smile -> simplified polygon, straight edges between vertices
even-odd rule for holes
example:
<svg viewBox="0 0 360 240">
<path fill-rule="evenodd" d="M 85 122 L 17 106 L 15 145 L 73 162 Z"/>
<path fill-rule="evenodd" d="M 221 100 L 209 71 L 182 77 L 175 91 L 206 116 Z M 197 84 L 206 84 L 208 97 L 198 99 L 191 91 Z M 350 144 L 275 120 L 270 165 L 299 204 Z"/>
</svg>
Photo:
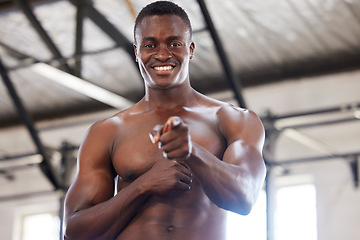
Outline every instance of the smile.
<svg viewBox="0 0 360 240">
<path fill-rule="evenodd" d="M 173 66 L 157 66 L 153 68 L 156 70 L 159 71 L 168 71 L 173 69 Z"/>
</svg>

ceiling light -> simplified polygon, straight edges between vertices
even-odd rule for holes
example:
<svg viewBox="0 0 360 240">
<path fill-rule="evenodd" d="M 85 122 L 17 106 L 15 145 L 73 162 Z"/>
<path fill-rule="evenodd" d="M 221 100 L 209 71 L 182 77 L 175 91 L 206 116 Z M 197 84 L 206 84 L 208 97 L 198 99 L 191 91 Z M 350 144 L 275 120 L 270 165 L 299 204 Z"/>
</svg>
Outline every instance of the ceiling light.
<svg viewBox="0 0 360 240">
<path fill-rule="evenodd" d="M 40 154 L 36 154 L 36 155 L 24 157 L 16 159 L 6 160 L 0 162 L 0 169 L 16 168 L 17 167 L 27 165 L 32 165 L 39 164 L 41 163 L 43 159 L 41 155 Z"/>
<path fill-rule="evenodd" d="M 133 105 L 134 103 L 125 98 L 91 83 L 58 69 L 50 65 L 43 63 L 38 63 L 31 66 L 31 69 L 38 74 L 46 78 L 69 88 L 85 95 L 96 100 L 113 107 L 121 110 L 129 107 Z"/>
<path fill-rule="evenodd" d="M 355 112 L 354 110 L 354 117 L 358 119 L 360 119 L 360 110 L 356 110 Z"/>
<path fill-rule="evenodd" d="M 298 130 L 290 128 L 288 128 L 283 131 L 284 135 L 303 145 L 320 152 L 324 153 L 329 156 L 333 156 L 336 155 L 336 151 L 331 147 L 316 139 Z"/>
</svg>

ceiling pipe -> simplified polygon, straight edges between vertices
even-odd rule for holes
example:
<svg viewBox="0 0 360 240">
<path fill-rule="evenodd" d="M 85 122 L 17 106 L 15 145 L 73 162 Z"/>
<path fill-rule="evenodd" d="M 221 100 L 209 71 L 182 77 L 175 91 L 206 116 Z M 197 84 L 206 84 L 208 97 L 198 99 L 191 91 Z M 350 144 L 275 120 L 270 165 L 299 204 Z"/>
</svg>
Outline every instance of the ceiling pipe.
<svg viewBox="0 0 360 240">
<path fill-rule="evenodd" d="M 360 152 L 350 152 L 352 153 L 336 154 L 332 156 L 318 156 L 303 158 L 299 158 L 283 160 L 273 161 L 267 161 L 267 165 L 270 166 L 276 166 L 293 165 L 303 163 L 308 163 L 324 161 L 335 160 L 350 161 L 351 159 L 352 158 L 360 156 Z"/>
<path fill-rule="evenodd" d="M 271 116 L 272 120 L 277 120 L 287 118 L 298 117 L 312 115 L 322 114 L 329 113 L 344 112 L 351 111 L 360 110 L 360 102 L 354 102 L 356 103 L 344 104 L 340 106 L 322 109 L 293 113 L 281 115 L 273 115 Z"/>
</svg>

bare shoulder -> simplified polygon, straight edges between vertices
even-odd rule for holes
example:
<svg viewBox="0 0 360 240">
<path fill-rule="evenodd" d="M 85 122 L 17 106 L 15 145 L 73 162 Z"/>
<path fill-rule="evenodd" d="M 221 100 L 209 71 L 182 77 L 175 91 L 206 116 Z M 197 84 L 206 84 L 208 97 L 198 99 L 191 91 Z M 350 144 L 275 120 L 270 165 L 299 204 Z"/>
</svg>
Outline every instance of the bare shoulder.
<svg viewBox="0 0 360 240">
<path fill-rule="evenodd" d="M 263 124 L 258 116 L 254 111 L 234 106 L 230 104 L 223 104 L 219 109 L 217 113 L 218 119 L 218 125 L 219 129 L 227 140 L 228 140 L 229 144 L 237 140 L 242 140 L 248 142 L 249 144 L 262 145 L 265 136 Z"/>
<path fill-rule="evenodd" d="M 235 106 L 231 104 L 225 103 L 223 103 L 221 107 L 219 109 L 217 113 L 218 116 L 220 121 L 227 121 L 225 122 L 231 121 L 228 123 L 233 123 L 238 126 L 239 123 L 244 124 L 250 123 L 255 121 L 256 122 L 261 123 L 260 119 L 254 111 Z"/>
<path fill-rule="evenodd" d="M 131 106 L 130 108 L 117 113 L 114 115 L 98 121 L 91 125 L 86 135 L 86 138 L 88 134 L 94 135 L 98 135 L 98 134 L 103 138 L 109 137 L 110 138 L 113 136 L 123 127 L 124 123 L 124 118 L 125 116 L 131 114 L 133 111 Z"/>
<path fill-rule="evenodd" d="M 125 110 L 107 118 L 98 121 L 91 125 L 85 135 L 82 143 L 79 150 L 79 157 L 80 163 L 84 162 L 87 164 L 80 164 L 83 166 L 90 167 L 89 163 L 96 163 L 101 164 L 109 162 L 111 155 L 113 146 L 116 136 L 118 136 L 124 128 L 124 117 L 129 111 Z"/>
<path fill-rule="evenodd" d="M 108 147 L 110 147 L 111 143 L 114 139 L 115 133 L 120 126 L 121 125 L 121 121 L 119 117 L 118 117 L 113 116 L 102 120 L 100 120 L 91 125 L 85 135 L 82 143 L 80 147 L 80 151 L 81 150 L 85 148 L 86 150 L 88 145 L 91 149 L 94 145 L 98 145 L 98 147 L 107 145 L 106 147 L 110 150 Z"/>
</svg>

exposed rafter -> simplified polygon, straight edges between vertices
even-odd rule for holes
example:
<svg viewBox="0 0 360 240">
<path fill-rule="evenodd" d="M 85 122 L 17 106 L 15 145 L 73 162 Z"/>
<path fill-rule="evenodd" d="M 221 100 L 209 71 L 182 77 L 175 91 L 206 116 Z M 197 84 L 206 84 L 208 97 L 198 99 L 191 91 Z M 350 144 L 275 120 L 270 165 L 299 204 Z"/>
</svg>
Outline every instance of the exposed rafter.
<svg viewBox="0 0 360 240">
<path fill-rule="evenodd" d="M 239 81 L 235 79 L 235 76 L 232 69 L 227 56 L 223 47 L 219 36 L 218 35 L 210 15 L 205 3 L 204 0 L 198 0 L 198 2 L 208 29 L 213 40 L 219 57 L 222 64 L 222 66 L 226 79 L 228 82 L 233 92 L 238 103 L 240 107 L 246 108 L 246 104 L 244 99 L 241 93 L 241 85 Z"/>
<path fill-rule="evenodd" d="M 110 22 L 88 1 L 84 1 L 84 14 L 91 20 L 103 31 L 119 46 L 120 46 L 130 55 L 133 60 L 134 64 L 136 64 L 137 65 L 135 61 L 135 55 L 133 47 L 133 45 L 115 26 Z M 74 0 L 69 0 L 72 4 L 76 5 L 76 1 Z"/>
<path fill-rule="evenodd" d="M 55 189 L 61 189 L 61 184 L 58 178 L 52 169 L 49 158 L 46 153 L 46 151 L 40 139 L 37 131 L 33 123 L 31 118 L 27 112 L 18 94 L 9 77 L 6 69 L 2 63 L 0 58 L 0 73 L 4 83 L 7 88 L 13 102 L 15 106 L 19 116 L 26 127 L 37 149 L 38 153 L 42 156 L 42 160 L 40 164 L 39 164 L 42 171 L 52 184 Z"/>
<path fill-rule="evenodd" d="M 75 51 L 75 64 L 74 75 L 81 78 L 82 62 L 81 56 L 83 51 L 83 29 L 84 9 L 84 1 L 76 1 L 77 12 L 76 15 L 76 22 Z"/>
<path fill-rule="evenodd" d="M 60 51 L 57 47 L 54 42 L 47 33 L 33 12 L 29 4 L 26 0 L 14 0 L 22 11 L 38 34 L 55 58 L 63 58 L 63 57 Z M 60 67 L 64 70 L 70 73 L 73 73 L 73 71 L 67 63 L 65 63 Z"/>
</svg>

